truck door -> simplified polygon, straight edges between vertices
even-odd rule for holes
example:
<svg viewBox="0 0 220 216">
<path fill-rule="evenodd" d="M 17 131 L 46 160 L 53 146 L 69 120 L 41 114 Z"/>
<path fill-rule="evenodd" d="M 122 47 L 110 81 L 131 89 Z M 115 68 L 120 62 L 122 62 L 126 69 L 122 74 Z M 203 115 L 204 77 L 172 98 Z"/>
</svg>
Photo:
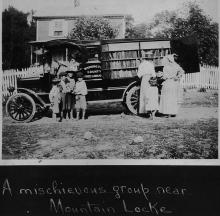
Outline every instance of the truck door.
<svg viewBox="0 0 220 216">
<path fill-rule="evenodd" d="M 179 39 L 171 40 L 171 46 L 172 52 L 178 54 L 178 62 L 181 66 L 184 69 L 185 73 L 190 73 L 199 72 L 200 70 L 199 64 L 198 47 L 197 42 L 195 37 L 191 36 L 190 37 L 186 37 Z"/>
</svg>

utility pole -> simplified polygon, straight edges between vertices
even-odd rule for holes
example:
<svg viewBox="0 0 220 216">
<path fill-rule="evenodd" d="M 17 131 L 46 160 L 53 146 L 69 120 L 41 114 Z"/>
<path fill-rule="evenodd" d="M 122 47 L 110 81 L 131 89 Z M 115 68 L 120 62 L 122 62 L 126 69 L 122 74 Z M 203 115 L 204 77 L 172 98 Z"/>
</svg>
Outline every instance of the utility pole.
<svg viewBox="0 0 220 216">
<path fill-rule="evenodd" d="M 74 6 L 75 8 L 80 6 L 80 0 L 74 0 Z"/>
</svg>

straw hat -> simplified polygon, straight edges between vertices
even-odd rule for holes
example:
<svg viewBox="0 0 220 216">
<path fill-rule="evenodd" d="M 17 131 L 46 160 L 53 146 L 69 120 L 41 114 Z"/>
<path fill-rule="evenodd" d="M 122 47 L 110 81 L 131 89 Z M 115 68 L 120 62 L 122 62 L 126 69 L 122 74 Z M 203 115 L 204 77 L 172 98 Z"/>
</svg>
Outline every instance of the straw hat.
<svg viewBox="0 0 220 216">
<path fill-rule="evenodd" d="M 60 79 L 58 78 L 54 78 L 52 81 L 52 83 L 56 83 L 60 82 Z"/>
<path fill-rule="evenodd" d="M 76 77 L 79 78 L 83 78 L 84 74 L 80 71 L 81 72 L 77 72 Z"/>
<path fill-rule="evenodd" d="M 65 71 L 63 71 L 59 73 L 59 77 L 66 76 L 67 74 L 67 72 Z"/>
</svg>

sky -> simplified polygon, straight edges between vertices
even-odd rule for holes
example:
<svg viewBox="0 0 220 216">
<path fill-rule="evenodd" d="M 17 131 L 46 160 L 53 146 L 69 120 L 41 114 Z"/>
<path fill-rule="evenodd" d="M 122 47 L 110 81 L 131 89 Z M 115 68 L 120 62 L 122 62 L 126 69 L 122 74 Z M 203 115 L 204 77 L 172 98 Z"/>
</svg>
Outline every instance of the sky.
<svg viewBox="0 0 220 216">
<path fill-rule="evenodd" d="M 24 12 L 28 12 L 32 9 L 36 11 L 36 15 L 73 15 L 73 13 L 77 15 L 80 14 L 88 15 L 101 14 L 130 14 L 135 18 L 135 23 L 146 22 L 150 21 L 155 14 L 163 10 L 176 10 L 181 7 L 184 2 L 194 1 L 198 2 L 201 7 L 205 12 L 208 15 L 215 21 L 219 21 L 218 18 L 218 11 L 219 9 L 218 0 L 80 0 L 80 6 L 74 9 L 74 0 L 3 0 L 3 9 L 4 9 L 11 5 L 20 10 Z"/>
</svg>

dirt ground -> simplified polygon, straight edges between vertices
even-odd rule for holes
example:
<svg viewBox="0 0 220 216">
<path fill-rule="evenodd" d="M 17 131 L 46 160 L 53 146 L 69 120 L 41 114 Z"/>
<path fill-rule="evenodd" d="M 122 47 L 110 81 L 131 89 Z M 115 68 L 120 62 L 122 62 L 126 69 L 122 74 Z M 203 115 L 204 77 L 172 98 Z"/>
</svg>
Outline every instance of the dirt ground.
<svg viewBox="0 0 220 216">
<path fill-rule="evenodd" d="M 112 103 L 92 104 L 88 106 L 88 119 L 83 121 L 53 122 L 52 118 L 44 117 L 30 123 L 13 123 L 9 117 L 5 116 L 3 118 L 2 155 L 3 159 L 134 159 L 198 159 L 203 158 L 212 159 L 216 159 L 218 155 L 218 92 L 209 90 L 206 92 L 199 92 L 196 90 L 187 90 L 184 94 L 184 100 L 177 117 L 169 119 L 162 117 L 158 117 L 153 121 L 147 118 L 124 114 L 125 108 L 119 103 Z M 94 139 L 84 140 L 84 133 L 90 131 L 95 137 Z M 131 141 L 138 136 L 143 137 L 143 142 L 135 144 Z"/>
</svg>

